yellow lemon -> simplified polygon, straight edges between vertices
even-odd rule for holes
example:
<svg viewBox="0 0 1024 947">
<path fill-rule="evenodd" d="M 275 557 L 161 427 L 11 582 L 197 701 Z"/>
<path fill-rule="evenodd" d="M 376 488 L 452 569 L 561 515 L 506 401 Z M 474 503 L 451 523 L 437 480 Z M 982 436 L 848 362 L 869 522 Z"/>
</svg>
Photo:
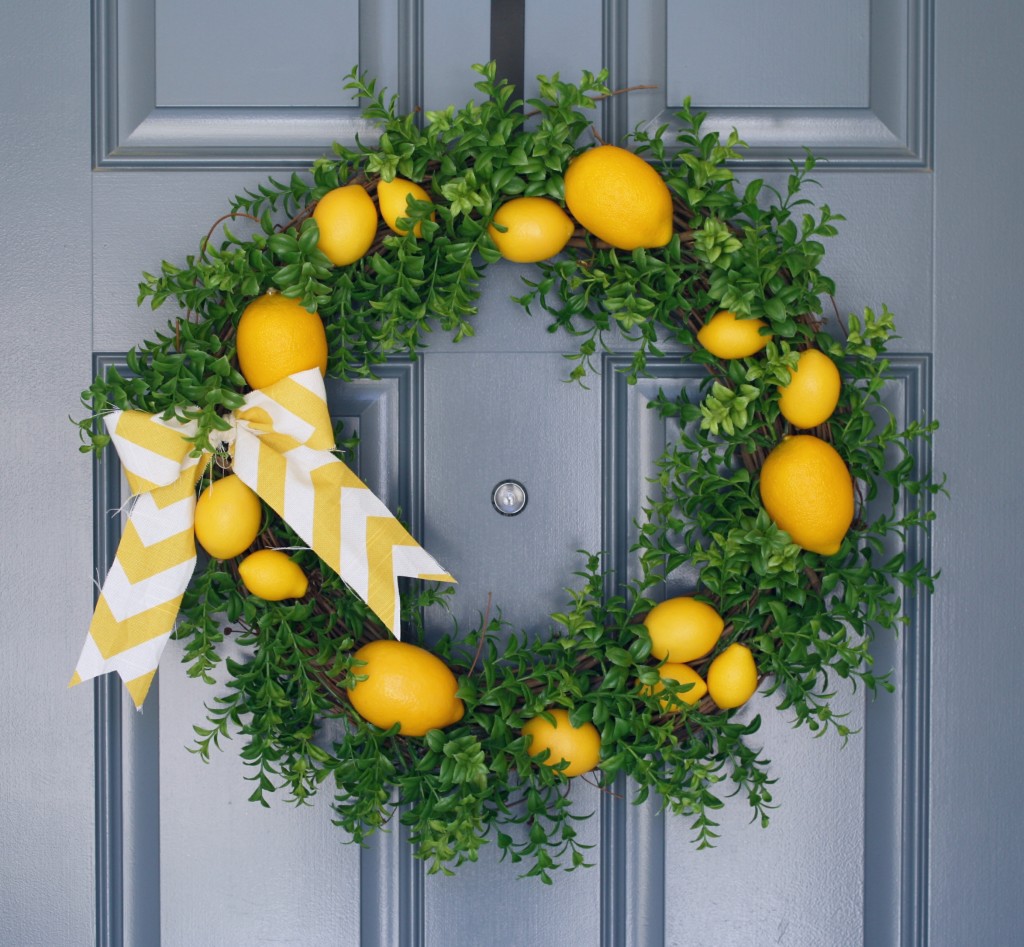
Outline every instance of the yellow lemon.
<svg viewBox="0 0 1024 947">
<path fill-rule="evenodd" d="M 352 673 L 366 679 L 358 681 L 349 692 L 349 698 L 356 711 L 365 719 L 382 729 L 387 729 L 398 722 L 401 735 L 422 736 L 429 730 L 449 726 L 462 718 L 465 709 L 462 700 L 456 697 L 458 682 L 451 670 L 435 654 L 412 644 L 391 639 L 369 642 L 357 650 L 352 657 L 366 664 L 353 666 Z"/>
<path fill-rule="evenodd" d="M 841 386 L 840 374 L 834 362 L 820 350 L 808 349 L 800 354 L 796 369 L 792 374 L 788 384 L 780 387 L 779 409 L 783 416 L 795 427 L 806 429 L 822 424 L 832 415 L 838 402 Z"/>
<path fill-rule="evenodd" d="M 325 374 L 327 366 L 328 347 L 324 327 L 319 315 L 307 311 L 297 301 L 276 293 L 268 293 L 250 302 L 243 312 L 237 328 L 236 347 L 240 371 L 251 388 L 263 388 L 294 373 L 314 368 Z"/>
<path fill-rule="evenodd" d="M 409 217 L 408 198 L 432 203 L 431 198 L 421 185 L 405 179 L 396 177 L 390 182 L 379 180 L 377 187 L 378 204 L 381 216 L 392 231 L 402 237 L 408 232 L 397 227 L 398 217 Z M 418 221 L 413 228 L 414 237 L 422 237 L 422 226 Z M 430 220 L 434 219 L 435 215 L 431 213 Z"/>
<path fill-rule="evenodd" d="M 739 643 L 732 643 L 720 654 L 715 657 L 707 671 L 707 686 L 711 697 L 720 709 L 732 709 L 740 706 L 752 696 L 757 688 L 758 678 L 756 664 L 752 653 L 748 647 Z"/>
<path fill-rule="evenodd" d="M 318 247 L 335 266 L 346 266 L 363 257 L 372 245 L 378 229 L 378 216 L 377 209 L 367 192 L 360 184 L 350 184 L 331 190 L 320 199 L 312 215 L 318 225 L 320 236 Z"/>
<path fill-rule="evenodd" d="M 671 240 L 673 229 L 673 206 L 671 193 L 658 171 L 642 158 L 629 150 L 613 145 L 603 145 L 583 152 L 572 159 L 564 175 L 565 200 L 569 211 L 581 225 L 601 240 L 619 249 L 654 248 L 666 245 Z"/>
<path fill-rule="evenodd" d="M 255 493 L 235 475 L 231 474 L 213 482 L 203 491 L 196 504 L 194 526 L 196 538 L 209 555 L 218 559 L 228 559 L 239 555 L 249 547 L 258 535 L 262 520 L 262 510 L 260 502 Z"/>
<path fill-rule="evenodd" d="M 698 331 L 697 338 L 701 345 L 718 358 L 729 359 L 748 357 L 762 350 L 772 338 L 771 334 L 761 334 L 760 330 L 768 326 L 762 319 L 739 319 L 735 313 L 728 310 L 722 310 L 717 313 Z"/>
<path fill-rule="evenodd" d="M 555 719 L 553 724 L 542 716 L 533 717 L 523 725 L 522 733 L 530 738 L 527 749 L 531 756 L 536 756 L 548 749 L 551 754 L 543 761 L 549 766 L 553 767 L 566 760 L 570 764 L 559 772 L 568 777 L 576 776 L 594 769 L 600 761 L 600 735 L 596 727 L 590 722 L 585 722 L 579 727 L 572 727 L 568 711 L 561 708 L 550 708 L 545 711 Z"/>
<path fill-rule="evenodd" d="M 761 469 L 759 490 L 762 502 L 769 515 L 779 528 L 787 532 L 795 543 L 807 550 L 828 556 L 837 552 L 852 522 L 854 513 L 854 486 L 849 470 L 842 458 L 832 446 L 816 436 L 804 434 L 787 437 L 770 452 Z"/>
<path fill-rule="evenodd" d="M 300 566 L 286 554 L 277 550 L 263 549 L 250 554 L 239 563 L 238 570 L 242 581 L 249 592 L 268 601 L 278 601 L 305 596 L 308 586 L 308 579 Z"/>
<path fill-rule="evenodd" d="M 493 222 L 506 229 L 502 231 L 493 225 L 489 227 L 489 233 L 503 257 L 513 262 L 532 263 L 548 259 L 562 251 L 574 231 L 574 225 L 569 217 L 558 204 L 549 199 L 541 197 L 519 197 L 506 202 L 494 213 Z"/>
<path fill-rule="evenodd" d="M 662 709 L 666 711 L 676 711 L 682 708 L 678 701 L 691 705 L 696 705 L 708 691 L 707 685 L 697 672 L 689 664 L 675 663 L 665 663 L 657 669 L 662 682 L 667 681 L 673 681 L 680 685 L 693 685 L 690 690 L 680 694 L 679 701 L 667 698 L 662 698 L 660 702 Z M 646 695 L 660 693 L 665 690 L 664 683 L 660 683 L 655 685 L 642 687 L 640 692 Z"/>
<path fill-rule="evenodd" d="M 724 628 L 724 621 L 713 607 L 691 597 L 675 597 L 661 602 L 651 609 L 644 622 L 650 636 L 652 655 L 659 660 L 675 663 L 684 663 L 695 660 L 709 653 L 718 641 Z"/>
</svg>

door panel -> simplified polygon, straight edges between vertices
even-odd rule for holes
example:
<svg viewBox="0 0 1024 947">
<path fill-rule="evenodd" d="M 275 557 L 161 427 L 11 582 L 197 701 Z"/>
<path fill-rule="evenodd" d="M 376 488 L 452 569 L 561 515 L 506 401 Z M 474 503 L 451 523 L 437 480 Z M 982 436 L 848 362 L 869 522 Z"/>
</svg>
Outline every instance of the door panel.
<svg viewBox="0 0 1024 947">
<path fill-rule="evenodd" d="M 288 943 L 360 942 L 360 912 L 355 891 L 378 888 L 374 876 L 389 859 L 380 849 L 399 845 L 395 833 L 382 833 L 364 850 L 343 844 L 331 827 L 330 791 L 322 792 L 309 807 L 294 808 L 282 797 L 271 796 L 270 809 L 245 801 L 247 779 L 253 775 L 238 755 L 240 742 L 226 741 L 205 766 L 189 749 L 195 747 L 194 725 L 205 723 L 204 705 L 213 703 L 220 689 L 188 678 L 181 666 L 183 647 L 173 640 L 166 648 L 161 672 L 141 714 L 123 701 L 119 721 L 120 747 L 109 767 L 122 788 L 102 826 L 123 840 L 123 858 L 124 942 L 129 944 Z M 359 476 L 390 506 L 418 516 L 412 478 L 399 472 L 418 469 L 406 421 L 417 412 L 412 400 L 419 385 L 416 366 L 401 362 L 380 367 L 379 379 L 327 386 L 332 416 L 359 439 L 358 455 L 352 462 Z M 122 509 L 129 493 L 113 457 L 103 457 L 96 481 L 103 486 L 101 523 L 109 521 L 109 511 Z M 120 531 L 120 519 L 105 530 L 102 554 L 112 557 Z M 247 653 L 228 638 L 220 652 L 224 658 L 244 660 Z M 125 373 L 121 359 L 107 357 L 98 361 L 98 371 L 112 364 Z M 309 898 L 310 890 L 335 891 L 336 898 Z M 225 903 L 237 904 L 239 912 L 222 910 Z M 362 942 L 377 943 L 371 933 Z M 329 725 L 323 738 L 330 741 Z"/>
<path fill-rule="evenodd" d="M 453 614 L 465 630 L 477 626 L 491 599 L 494 611 L 516 628 L 545 629 L 547 616 L 567 603 L 562 587 L 583 564 L 579 549 L 599 550 L 601 543 L 601 481 L 600 398 L 564 381 L 567 363 L 560 355 L 520 353 L 470 354 L 428 354 L 425 359 L 424 426 L 427 510 L 424 538 L 426 546 L 458 579 Z M 519 481 L 527 490 L 528 503 L 519 515 L 505 516 L 495 510 L 490 499 L 495 486 L 507 480 Z M 514 316 L 513 304 L 506 302 L 502 316 Z"/>
<path fill-rule="evenodd" d="M 306 0 L 292 18 L 277 4 L 263 0 L 219 0 L 215 16 L 209 16 L 211 5 L 200 0 L 155 0 L 155 108 L 162 109 L 177 107 L 207 109 L 289 107 L 301 102 L 307 107 L 328 108 L 336 106 L 339 64 L 360 62 L 360 5 L 358 0 Z M 316 31 L 288 29 L 304 22 L 317 23 Z M 252 51 L 247 55 L 232 55 L 225 61 L 227 50 Z M 274 36 L 274 51 L 266 49 L 269 36 Z M 194 29 L 197 22 L 204 22 L 203 30 Z"/>
<path fill-rule="evenodd" d="M 670 817 L 665 824 L 665 943 L 684 944 L 698 931 L 705 932 L 706 943 L 727 945 L 784 943 L 852 947 L 863 943 L 864 914 L 873 907 L 865 903 L 862 889 L 864 834 L 863 789 L 863 740 L 857 739 L 843 748 L 836 739 L 796 740 L 787 717 L 774 709 L 775 700 L 759 695 L 742 713 L 744 719 L 758 712 L 764 721 L 754 741 L 771 760 L 779 781 L 773 788 L 774 810 L 770 827 L 764 831 L 752 824 L 744 800 L 734 797 L 720 814 L 721 837 L 712 851 L 695 852 L 688 819 Z M 848 719 L 853 727 L 863 724 L 862 707 L 854 706 Z"/>
<path fill-rule="evenodd" d="M 639 880 L 623 886 L 622 904 L 605 910 L 625 913 L 624 943 L 683 943 L 696 931 L 716 931 L 709 943 L 914 943 L 922 891 L 917 887 L 922 866 L 915 847 L 924 834 L 927 811 L 920 774 L 928 755 L 916 732 L 929 711 L 921 688 L 930 654 L 930 630 L 922 595 L 904 603 L 910 630 L 903 640 L 882 635 L 873 648 L 877 672 L 891 671 L 900 699 L 884 696 L 874 700 L 841 686 L 833 707 L 849 714 L 844 722 L 858 733 L 844 746 L 836 738 L 795 739 L 786 715 L 774 710 L 777 699 L 758 694 L 740 713 L 740 720 L 760 714 L 763 724 L 753 741 L 772 762 L 778 781 L 772 792 L 778 807 L 766 832 L 750 824 L 750 812 L 742 798 L 732 799 L 720 814 L 721 838 L 713 851 L 695 851 L 688 819 L 657 816 L 650 805 L 635 810 L 620 799 L 604 799 L 603 830 L 624 833 L 626 854 L 644 846 Z M 660 389 L 672 397 L 682 386 L 694 401 L 699 391 L 700 368 L 666 358 L 651 363 L 652 377 L 630 387 L 621 375 L 605 377 L 606 421 L 616 432 L 608 459 L 613 468 L 611 509 L 617 509 L 608 546 L 619 571 L 630 576 L 635 570 L 626 555 L 661 448 L 679 432 L 647 409 Z M 900 425 L 921 416 L 931 396 L 927 358 L 896 355 L 885 400 Z M 681 594 L 695 587 L 698 575 L 681 571 L 666 578 L 665 594 Z M 925 556 L 923 534 L 909 536 L 909 555 Z M 631 899 L 642 894 L 645 907 L 634 907 Z M 664 864 L 663 875 L 650 867 Z M 660 919 L 652 929 L 650 916 Z"/>
<path fill-rule="evenodd" d="M 666 4 L 666 41 L 673 55 L 667 56 L 667 100 L 678 108 L 686 94 L 710 108 L 776 109 L 781 108 L 812 108 L 861 109 L 869 106 L 870 32 L 870 0 L 795 0 L 787 5 L 786 16 L 756 0 L 729 0 L 712 6 L 691 0 Z M 745 64 L 742 70 L 723 64 L 724 35 L 728 35 L 729 61 Z M 778 53 L 770 58 L 763 54 L 764 47 L 774 48 Z M 807 81 L 827 74 L 827 82 Z M 795 21 L 801 22 L 801 30 L 791 28 Z"/>
<path fill-rule="evenodd" d="M 160 838 L 161 944 L 269 944 L 360 943 L 359 899 L 352 896 L 363 882 L 372 888 L 379 847 L 397 844 L 392 832 L 376 838 L 366 859 L 357 846 L 344 846 L 331 825 L 331 797 L 329 785 L 307 806 L 295 808 L 282 796 L 270 797 L 270 809 L 246 802 L 239 790 L 253 774 L 238 757 L 238 747 L 229 743 L 204 766 L 184 749 L 194 744 L 193 724 L 203 722 L 202 706 L 218 692 L 179 673 L 165 674 L 158 708 L 161 724 Z M 415 411 L 410 401 L 415 369 L 406 363 L 381 367 L 380 379 L 327 387 L 332 417 L 360 439 L 357 457 L 350 460 L 359 477 L 391 508 L 416 511 L 409 499 L 411 480 L 400 472 L 417 468 L 401 423 Z M 246 654 L 228 641 L 225 654 L 242 661 Z M 180 660 L 181 648 L 171 645 L 166 661 Z M 238 905 L 238 911 L 224 912 L 221 906 L 229 901 Z M 329 744 L 332 729 L 328 723 L 322 739 Z"/>
<path fill-rule="evenodd" d="M 928 0 L 859 0 L 855 3 L 792 1 L 781 10 L 746 0 L 707 5 L 683 0 L 617 1 L 626 26 L 620 41 L 627 43 L 627 78 L 615 77 L 617 86 L 651 86 L 632 95 L 624 103 L 619 135 L 641 124 L 652 130 L 673 119 L 673 112 L 687 95 L 710 113 L 707 127 L 726 134 L 735 126 L 749 145 L 748 160 L 781 166 L 803 158 L 805 146 L 834 164 L 855 167 L 926 167 L 930 148 L 931 40 L 931 5 Z"/>
<path fill-rule="evenodd" d="M 498 945 L 505 947 L 555 947 L 567 944 L 597 944 L 602 941 L 601 875 L 597 869 L 581 869 L 558 877 L 550 888 L 533 879 L 516 879 L 525 868 L 498 860 L 496 846 L 484 847 L 478 863 L 467 866 L 453 877 L 433 875 L 424 879 L 423 944 Z M 599 812 L 600 791 L 583 780 L 575 780 L 569 792 L 576 812 L 584 814 Z M 596 816 L 574 827 L 582 844 L 594 846 L 592 853 L 600 852 L 601 826 Z M 514 829 L 508 833 L 517 838 L 521 834 Z M 596 855 L 587 861 L 598 861 Z"/>
<path fill-rule="evenodd" d="M 187 751 L 194 743 L 193 725 L 205 722 L 203 704 L 220 691 L 188 678 L 180 666 L 180 648 L 168 648 L 165 654 L 157 711 L 160 721 L 159 852 L 140 851 L 135 863 L 144 877 L 154 870 L 154 855 L 158 856 L 160 888 L 159 938 L 147 942 L 167 944 L 248 944 L 271 943 L 301 945 L 329 942 L 342 933 L 358 944 L 359 912 L 355 903 L 346 904 L 345 892 L 358 890 L 360 875 L 359 849 L 339 844 L 330 831 L 330 792 L 319 794 L 311 806 L 296 808 L 281 795 L 272 796 L 270 809 L 246 801 L 253 772 L 239 759 L 239 740 L 223 744 L 223 752 L 214 751 L 207 765 Z M 225 655 L 244 660 L 244 650 L 228 645 Z"/>
<path fill-rule="evenodd" d="M 395 90 L 406 72 L 397 40 L 412 29 L 408 11 L 418 5 L 352 0 L 334 4 L 313 0 L 284 8 L 273 4 L 196 4 L 202 13 L 189 18 L 189 6 L 157 0 L 93 0 L 94 77 L 94 165 L 105 168 L 266 166 L 305 167 L 333 140 L 353 142 L 356 134 L 372 136 L 373 128 L 360 117 L 358 105 L 341 92 L 342 77 L 357 63 Z M 313 22 L 328 24 L 320 30 L 307 27 Z"/>
</svg>

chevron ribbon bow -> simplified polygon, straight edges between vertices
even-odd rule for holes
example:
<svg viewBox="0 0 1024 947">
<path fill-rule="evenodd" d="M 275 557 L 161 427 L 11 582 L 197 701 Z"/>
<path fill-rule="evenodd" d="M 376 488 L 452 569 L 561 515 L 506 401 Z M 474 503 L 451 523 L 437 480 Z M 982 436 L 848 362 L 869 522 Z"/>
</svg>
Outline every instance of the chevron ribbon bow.
<svg viewBox="0 0 1024 947">
<path fill-rule="evenodd" d="M 233 456 L 233 472 L 262 498 L 368 605 L 390 631 L 400 637 L 399 576 L 449 582 L 455 580 L 420 546 L 384 505 L 333 452 L 335 444 L 323 380 L 318 370 L 312 368 L 250 393 L 232 416 L 233 429 L 225 434 Z M 196 423 L 183 423 L 138 411 L 114 411 L 103 418 L 121 460 L 134 500 L 114 561 L 104 582 L 71 686 L 112 670 L 121 676 L 137 708 L 142 707 L 196 563 L 194 524 L 196 485 L 209 464 L 209 455 L 189 457 Z"/>
</svg>

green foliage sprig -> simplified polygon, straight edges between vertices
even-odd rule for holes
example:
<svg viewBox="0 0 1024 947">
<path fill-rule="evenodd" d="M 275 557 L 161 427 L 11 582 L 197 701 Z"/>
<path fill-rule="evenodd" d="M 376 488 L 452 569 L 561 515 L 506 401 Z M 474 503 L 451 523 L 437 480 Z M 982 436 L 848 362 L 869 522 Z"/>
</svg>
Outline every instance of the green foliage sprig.
<svg viewBox="0 0 1024 947">
<path fill-rule="evenodd" d="M 568 708 L 573 724 L 593 723 L 601 734 L 602 760 L 592 779 L 606 792 L 625 775 L 636 803 L 652 798 L 691 822 L 696 843 L 705 848 L 716 839 L 715 813 L 728 795 L 742 794 L 762 825 L 773 806 L 769 763 L 752 742 L 761 718 L 742 721 L 707 698 L 682 711 L 666 712 L 660 701 L 684 693 L 670 682 L 658 697 L 643 689 L 660 680 L 643 620 L 668 576 L 685 566 L 700 570 L 699 594 L 726 616 L 727 630 L 712 656 L 737 640 L 753 649 L 766 694 L 810 732 L 851 733 L 831 701 L 839 681 L 890 689 L 885 672 L 873 669 L 872 637 L 901 627 L 903 591 L 934 583 L 926 564 L 907 559 L 907 539 L 932 521 L 931 499 L 943 486 L 920 468 L 918 448 L 937 428 L 925 418 L 902 428 L 885 405 L 886 349 L 895 332 L 889 310 L 852 317 L 845 331 L 825 333 L 821 303 L 835 288 L 819 268 L 839 216 L 805 197 L 816 164 L 811 156 L 793 167 L 782 192 L 757 179 L 738 191 L 731 167 L 744 146 L 737 136 L 707 133 L 687 102 L 677 116 L 679 132 L 636 133 L 631 144 L 661 173 L 674 197 L 675 234 L 665 248 L 621 252 L 579 229 L 562 256 L 525 270 L 522 307 L 546 313 L 549 329 L 578 339 L 567 377 L 581 383 L 610 346 L 633 347 L 626 374 L 631 383 L 646 373 L 649 359 L 681 350 L 708 369 L 699 399 L 662 393 L 651 406 L 676 434 L 660 457 L 634 548 L 639 576 L 628 584 L 607 573 L 602 553 L 586 553 L 564 610 L 552 616 L 547 635 L 519 633 L 496 616 L 430 645 L 457 673 L 466 716 L 453 726 L 411 739 L 364 722 L 348 701 L 356 646 L 384 634 L 363 602 L 308 550 L 295 555 L 312 582 L 302 601 L 264 602 L 240 586 L 235 562 L 210 561 L 185 594 L 178 632 L 189 674 L 218 687 L 193 748 L 202 759 L 236 735 L 252 774 L 252 800 L 265 804 L 278 791 L 300 805 L 322 790 L 333 794 L 335 821 L 357 842 L 398 818 L 431 871 L 451 871 L 492 841 L 503 856 L 548 883 L 556 866 L 574 870 L 592 858 L 577 829 L 582 818 L 560 772 L 531 758 L 520 730 L 525 720 L 552 706 Z M 245 390 L 233 343 L 238 318 L 251 298 L 273 289 L 321 314 L 328 334 L 330 376 L 360 378 L 397 353 L 414 358 L 432 331 L 471 336 L 481 276 L 500 257 L 487 229 L 502 201 L 522 194 L 564 200 L 564 171 L 588 140 L 594 103 L 611 93 L 604 74 L 584 73 L 578 85 L 539 76 L 539 97 L 523 103 L 490 65 L 476 67 L 481 101 L 416 117 L 354 69 L 347 84 L 381 132 L 375 146 L 341 147 L 284 182 L 271 178 L 236 197 L 195 254 L 143 276 L 138 303 L 179 306 L 166 331 L 128 353 L 129 376 L 111 369 L 82 395 L 90 412 L 129 407 L 198 421 L 195 449 L 213 449 Z M 817 433 L 833 442 L 859 484 L 857 517 L 838 554 L 826 558 L 800 548 L 768 518 L 757 493 L 758 472 L 766 454 L 790 429 L 778 412 L 778 390 L 806 346 L 821 348 L 845 378 L 839 407 Z M 375 195 L 377 182 L 397 175 L 423 183 L 434 203 L 411 201 L 403 226 L 421 225 L 422 237 L 395 235 L 382 225 L 368 254 L 352 266 L 334 268 L 320 250 L 313 208 L 328 190 L 355 181 Z M 723 308 L 768 322 L 774 340 L 756 357 L 721 362 L 696 344 L 696 334 L 708 316 Z M 405 639 L 423 640 L 423 609 L 444 605 L 450 590 L 421 585 L 403 597 Z M 259 546 L 298 546 L 295 536 L 269 513 Z M 108 441 L 89 418 L 80 422 L 86 450 L 102 450 Z"/>
</svg>

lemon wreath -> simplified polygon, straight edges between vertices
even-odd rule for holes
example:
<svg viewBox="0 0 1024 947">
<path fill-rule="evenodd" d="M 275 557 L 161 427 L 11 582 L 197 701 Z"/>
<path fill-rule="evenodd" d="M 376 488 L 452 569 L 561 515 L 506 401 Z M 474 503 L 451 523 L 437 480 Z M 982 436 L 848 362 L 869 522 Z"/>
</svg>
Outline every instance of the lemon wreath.
<svg viewBox="0 0 1024 947">
<path fill-rule="evenodd" d="M 743 142 L 706 132 L 686 102 L 675 132 L 635 133 L 628 148 L 593 142 L 588 114 L 609 91 L 603 74 L 584 73 L 578 85 L 539 76 L 539 98 L 522 103 L 489 65 L 476 67 L 481 101 L 416 118 L 354 69 L 347 82 L 381 132 L 375 146 L 341 147 L 284 182 L 272 178 L 237 198 L 194 256 L 143 277 L 139 299 L 157 307 L 172 298 L 183 310 L 166 332 L 127 353 L 128 375 L 110 369 L 82 395 L 92 412 L 134 409 L 189 423 L 191 452 L 220 458 L 202 479 L 194 527 L 210 557 L 183 597 L 177 630 L 190 676 L 221 684 L 196 735 L 201 757 L 234 732 L 242 737 L 258 803 L 279 790 L 300 804 L 322 789 L 333 793 L 336 822 L 358 842 L 397 815 L 431 872 L 473 861 L 485 841 L 547 882 L 553 868 L 587 865 L 566 781 L 578 776 L 606 787 L 625 776 L 638 803 L 654 793 L 670 811 L 690 817 L 698 846 L 712 845 L 723 795 L 741 794 L 763 824 L 773 803 L 768 763 L 750 741 L 760 722 L 733 716 L 760 686 L 802 727 L 850 734 L 830 702 L 837 678 L 892 688 L 872 667 L 871 637 L 902 624 L 900 590 L 934 583 L 926 565 L 906 559 L 904 538 L 932 520 L 930 499 L 943 485 L 915 467 L 913 447 L 937 426 L 920 420 L 902 430 L 881 400 L 894 321 L 886 308 L 826 328 L 821 307 L 834 285 L 818 268 L 838 216 L 802 196 L 815 160 L 793 165 L 783 193 L 757 179 L 739 191 L 730 167 Z M 469 336 L 484 268 L 502 257 L 526 264 L 522 304 L 580 342 L 568 378 L 582 380 L 610 330 L 632 341 L 631 383 L 666 343 L 708 369 L 700 401 L 661 395 L 651 407 L 681 431 L 661 457 L 634 546 L 639 578 L 626 583 L 606 574 L 602 553 L 585 553 L 565 607 L 539 642 L 485 614 L 477 629 L 425 643 L 422 611 L 445 602 L 451 586 L 416 582 L 402 599 L 403 641 L 394 640 L 369 608 L 265 503 L 234 486 L 222 442 L 225 415 L 270 379 L 313 368 L 344 380 L 368 375 L 395 354 L 414 358 L 431 331 Z M 698 568 L 701 582 L 689 595 L 657 601 L 652 592 L 685 563 Z M 110 439 L 90 419 L 80 422 L 88 450 L 100 451 Z M 227 634 L 247 657 L 225 659 L 219 652 Z M 334 738 L 319 735 L 332 717 Z"/>
</svg>

